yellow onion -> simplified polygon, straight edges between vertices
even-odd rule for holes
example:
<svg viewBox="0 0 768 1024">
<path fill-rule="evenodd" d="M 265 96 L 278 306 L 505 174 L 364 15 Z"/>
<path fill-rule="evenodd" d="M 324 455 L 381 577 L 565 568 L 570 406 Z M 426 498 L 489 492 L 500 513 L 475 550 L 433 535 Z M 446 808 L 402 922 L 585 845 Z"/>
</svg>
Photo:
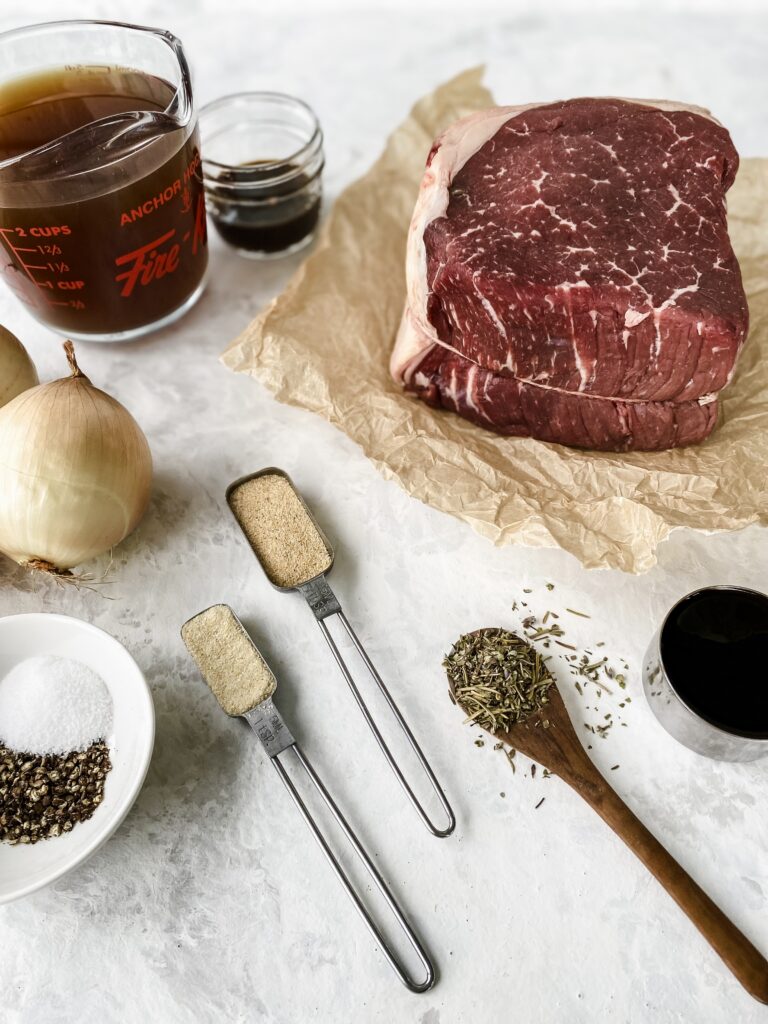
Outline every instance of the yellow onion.
<svg viewBox="0 0 768 1024">
<path fill-rule="evenodd" d="M 38 377 L 34 365 L 22 343 L 9 331 L 0 324 L 0 407 L 5 405 L 22 392 L 38 384 Z"/>
<path fill-rule="evenodd" d="M 64 345 L 71 371 L 71 376 L 27 390 L 0 409 L 0 550 L 22 565 L 70 576 L 70 569 L 114 547 L 137 526 L 148 504 L 152 472 L 151 454 L 145 436 L 129 412 L 114 399 L 94 386 L 78 367 L 71 341 Z"/>
</svg>

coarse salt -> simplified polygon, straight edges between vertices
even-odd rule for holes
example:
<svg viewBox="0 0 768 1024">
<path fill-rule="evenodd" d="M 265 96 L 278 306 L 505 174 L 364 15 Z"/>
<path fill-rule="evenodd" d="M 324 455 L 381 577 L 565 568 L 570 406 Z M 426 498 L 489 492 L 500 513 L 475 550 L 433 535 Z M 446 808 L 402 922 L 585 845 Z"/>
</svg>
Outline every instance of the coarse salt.
<svg viewBox="0 0 768 1024">
<path fill-rule="evenodd" d="M 102 678 L 87 666 L 73 659 L 51 656 L 35 656 L 20 662 L 0 682 L 0 742 L 14 751 L 37 754 L 62 754 L 84 750 L 97 740 L 106 740 L 111 730 L 113 710 L 111 697 Z"/>
</svg>

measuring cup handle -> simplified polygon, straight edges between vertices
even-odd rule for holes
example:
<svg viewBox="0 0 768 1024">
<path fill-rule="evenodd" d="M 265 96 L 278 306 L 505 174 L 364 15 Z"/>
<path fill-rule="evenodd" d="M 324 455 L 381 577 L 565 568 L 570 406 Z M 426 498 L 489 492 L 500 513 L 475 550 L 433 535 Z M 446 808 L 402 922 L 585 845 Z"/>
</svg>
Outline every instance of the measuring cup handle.
<svg viewBox="0 0 768 1024">
<path fill-rule="evenodd" d="M 388 945 L 359 894 L 333 852 L 323 833 L 293 783 L 280 759 L 281 755 L 274 756 L 271 760 L 298 809 L 344 889 L 385 958 L 400 980 L 413 993 L 425 992 L 434 985 L 436 978 L 435 970 L 422 945 L 374 864 L 298 744 L 288 748 L 293 750 L 297 759 L 370 876 L 425 970 L 425 979 L 420 982 L 414 981 Z"/>
</svg>

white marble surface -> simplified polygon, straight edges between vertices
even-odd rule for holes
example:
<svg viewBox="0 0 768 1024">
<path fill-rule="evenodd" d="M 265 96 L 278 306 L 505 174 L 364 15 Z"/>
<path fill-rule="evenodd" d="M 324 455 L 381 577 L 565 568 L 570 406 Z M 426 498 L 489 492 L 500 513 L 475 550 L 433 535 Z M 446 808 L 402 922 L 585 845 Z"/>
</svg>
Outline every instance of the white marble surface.
<svg viewBox="0 0 768 1024">
<path fill-rule="evenodd" d="M 222 347 L 285 281 L 293 262 L 263 267 L 240 261 L 213 241 L 213 281 L 199 306 L 177 327 L 136 345 L 79 347 L 83 368 L 133 410 L 149 436 L 158 468 L 151 510 L 137 533 L 117 551 L 110 597 L 32 579 L 4 562 L 0 568 L 0 614 L 46 609 L 78 615 L 109 630 L 133 652 L 151 682 L 158 718 L 156 751 L 147 783 L 124 827 L 88 864 L 47 890 L 0 910 L 0 1019 L 6 1024 L 57 1024 L 61 1022 L 418 1022 L 426 1024 L 513 1020 L 526 1024 L 594 1024 L 598 1022 L 752 1024 L 767 1012 L 744 993 L 657 884 L 585 806 L 558 780 L 531 779 L 521 759 L 514 777 L 502 755 L 476 746 L 447 699 L 440 657 L 458 633 L 490 623 L 516 625 L 511 602 L 530 586 L 532 608 L 578 606 L 594 616 L 569 626 L 576 642 L 606 641 L 608 653 L 630 659 L 628 724 L 595 744 L 594 755 L 621 795 L 763 951 L 768 951 L 768 762 L 739 766 L 711 763 L 676 745 L 653 720 L 640 692 L 639 661 L 656 623 L 674 598 L 702 583 L 729 581 L 766 589 L 766 532 L 710 537 L 677 533 L 661 550 L 659 565 L 643 578 L 585 571 L 563 552 L 493 548 L 459 523 L 417 503 L 382 478 L 345 437 L 307 413 L 277 405 L 255 382 L 229 373 L 215 360 Z M 57 17 L 91 15 L 165 25 L 182 36 L 194 66 L 200 101 L 236 89 L 270 86 L 298 93 L 314 103 L 327 130 L 331 193 L 365 168 L 416 97 L 465 66 L 487 60 L 491 85 L 506 103 L 590 93 L 675 97 L 707 104 L 729 126 L 743 154 L 766 152 L 766 16 L 697 14 L 693 5 L 645 6 L 644 13 L 542 13 L 536 4 L 506 5 L 495 13 L 445 15 L 435 3 L 396 4 L 396 13 L 364 14 L 349 7 L 290 3 L 242 6 L 196 0 L 181 6 L 141 0 L 127 4 L 5 0 L 0 28 Z M 434 991 L 416 997 L 403 990 L 373 948 L 249 732 L 220 714 L 185 656 L 178 629 L 187 616 L 220 599 L 231 603 L 250 626 L 281 679 L 278 701 L 317 766 L 363 834 L 433 953 L 442 977 Z M 272 592 L 251 560 L 222 503 L 225 486 L 233 477 L 271 463 L 291 472 L 339 549 L 333 582 L 444 782 L 460 821 L 452 839 L 436 841 L 415 819 L 383 765 L 301 599 Z M 44 378 L 61 375 L 63 359 L 55 339 L 2 292 L 0 318 L 26 341 Z M 576 719 L 596 720 L 568 683 L 565 695 Z"/>
</svg>

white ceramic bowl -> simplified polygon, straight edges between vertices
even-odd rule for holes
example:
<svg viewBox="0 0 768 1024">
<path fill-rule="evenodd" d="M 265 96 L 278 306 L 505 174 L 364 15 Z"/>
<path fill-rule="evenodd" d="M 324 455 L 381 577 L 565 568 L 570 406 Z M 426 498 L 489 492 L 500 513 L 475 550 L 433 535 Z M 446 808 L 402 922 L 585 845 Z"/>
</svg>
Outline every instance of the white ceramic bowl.
<svg viewBox="0 0 768 1024">
<path fill-rule="evenodd" d="M 109 690 L 114 706 L 112 734 L 107 738 L 113 767 L 106 779 L 104 798 L 91 819 L 76 825 L 70 833 L 33 844 L 11 846 L 0 841 L 0 904 L 22 897 L 54 881 L 84 861 L 113 834 L 127 814 L 141 789 L 151 758 L 154 739 L 154 708 L 149 688 L 139 667 L 121 644 L 102 630 L 76 618 L 53 613 L 29 613 L 0 618 L 0 679 L 20 661 L 35 655 L 55 655 L 77 659 L 99 674 Z"/>
</svg>

